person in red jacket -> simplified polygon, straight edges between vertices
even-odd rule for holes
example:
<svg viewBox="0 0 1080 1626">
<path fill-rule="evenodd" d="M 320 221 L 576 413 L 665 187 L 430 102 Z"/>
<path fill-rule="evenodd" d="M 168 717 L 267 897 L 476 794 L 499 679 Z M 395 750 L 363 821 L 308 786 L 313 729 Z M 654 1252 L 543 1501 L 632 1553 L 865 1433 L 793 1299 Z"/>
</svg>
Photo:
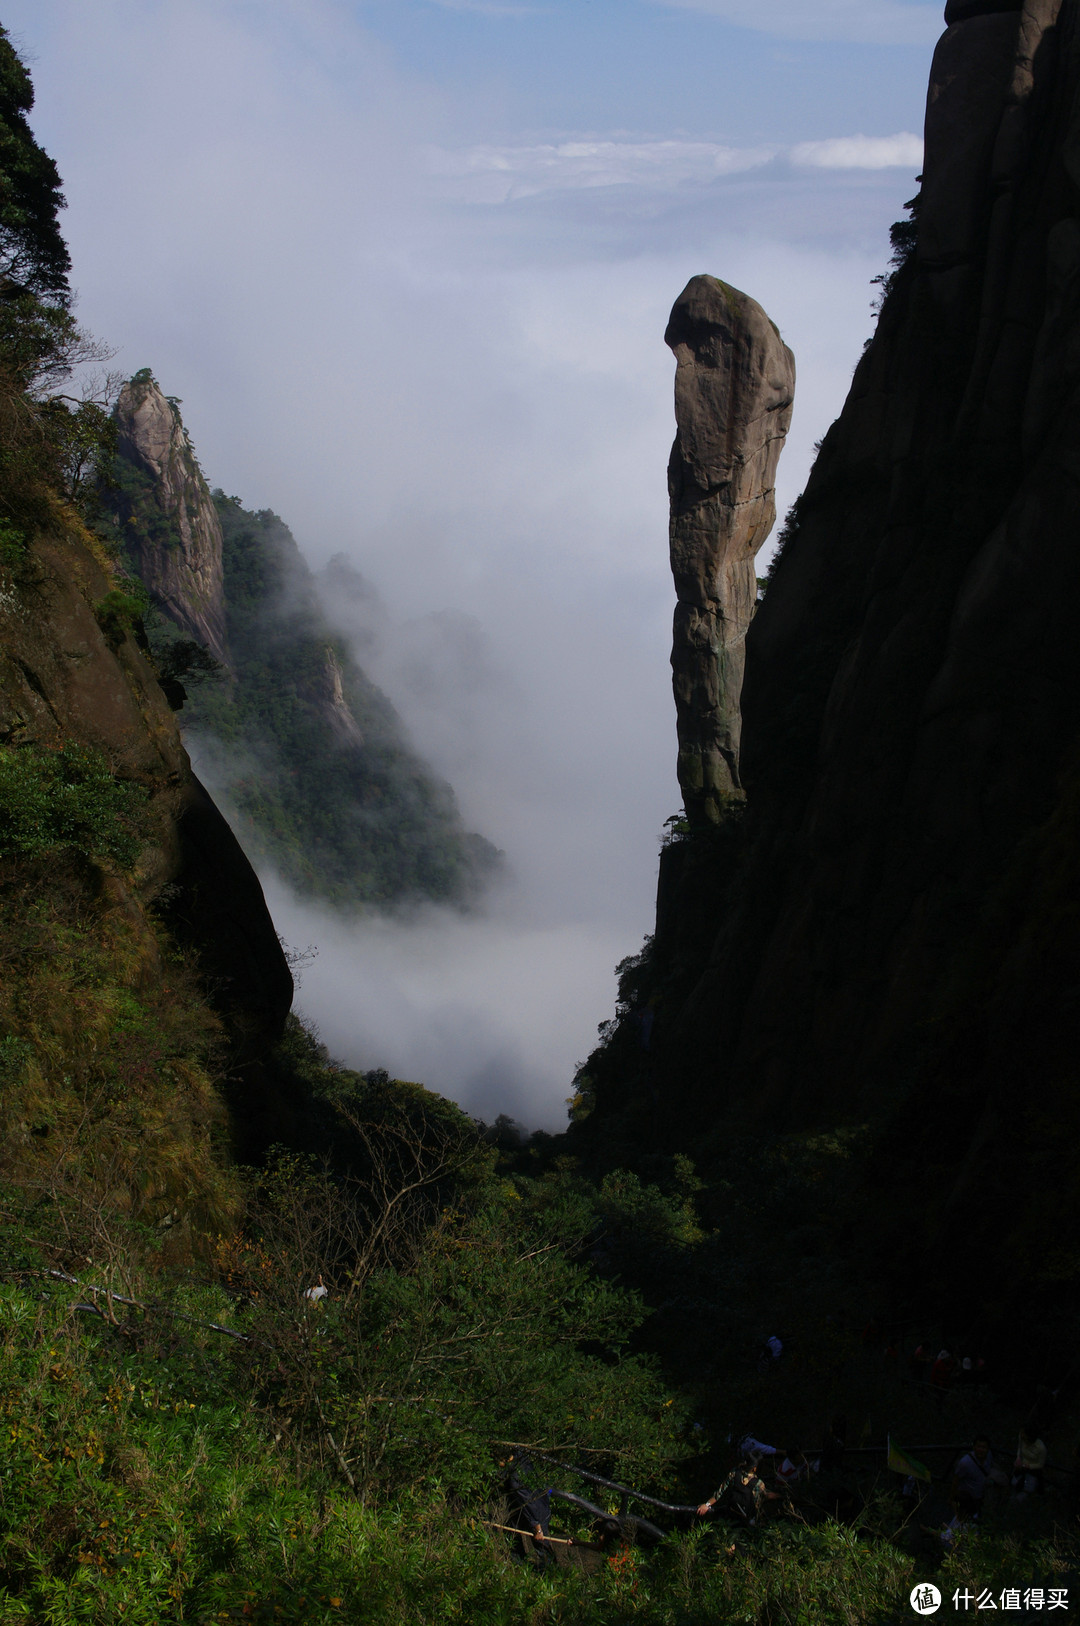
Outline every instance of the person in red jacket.
<svg viewBox="0 0 1080 1626">
<path fill-rule="evenodd" d="M 941 1390 L 946 1390 L 952 1386 L 956 1370 L 956 1362 L 948 1349 L 943 1348 L 932 1365 L 930 1375 L 930 1381 L 933 1386 Z"/>
</svg>

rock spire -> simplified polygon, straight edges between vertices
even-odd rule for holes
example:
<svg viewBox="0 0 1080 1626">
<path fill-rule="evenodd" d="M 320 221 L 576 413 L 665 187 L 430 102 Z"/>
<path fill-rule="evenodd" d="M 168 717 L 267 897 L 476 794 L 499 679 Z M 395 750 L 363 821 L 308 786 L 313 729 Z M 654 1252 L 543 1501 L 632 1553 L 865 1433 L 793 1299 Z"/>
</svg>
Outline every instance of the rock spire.
<svg viewBox="0 0 1080 1626">
<path fill-rule="evenodd" d="M 674 621 L 672 664 L 678 725 L 678 773 L 687 813 L 693 825 L 716 821 L 724 801 L 741 790 L 738 762 L 745 635 L 757 601 L 755 558 L 775 522 L 774 474 L 791 418 L 794 390 L 794 358 L 763 309 L 751 298 L 710 275 L 694 276 L 674 305 L 664 339 L 676 355 L 675 404 L 677 432 L 669 463 L 670 553 L 678 600 Z"/>
</svg>

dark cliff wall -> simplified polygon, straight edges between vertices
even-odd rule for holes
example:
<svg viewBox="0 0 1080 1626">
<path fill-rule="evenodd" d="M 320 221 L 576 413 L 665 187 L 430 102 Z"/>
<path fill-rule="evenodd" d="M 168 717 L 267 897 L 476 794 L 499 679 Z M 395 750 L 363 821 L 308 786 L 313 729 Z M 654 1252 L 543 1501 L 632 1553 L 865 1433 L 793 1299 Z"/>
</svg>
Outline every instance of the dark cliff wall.
<svg viewBox="0 0 1080 1626">
<path fill-rule="evenodd" d="M 166 919 L 173 938 L 192 955 L 230 1035 L 232 1066 L 248 1063 L 278 1037 L 291 1002 L 292 984 L 258 881 L 228 825 L 193 774 L 173 716 L 131 622 L 117 613 L 118 594 L 110 561 L 72 513 L 59 509 L 53 531 L 37 537 L 19 566 L 0 571 L 0 746 L 52 752 L 74 745 L 98 752 L 119 783 L 132 785 L 146 798 L 137 860 L 131 870 L 110 873 L 107 885 L 117 905 L 138 921 L 152 909 Z"/>
<path fill-rule="evenodd" d="M 1080 1263 L 1060 1240 L 1077 1216 L 1077 892 L 1080 539 L 1080 7 L 1071 0 L 1029 0 L 1022 8 L 952 1 L 931 74 L 917 252 L 897 272 L 841 417 L 827 435 L 769 590 L 747 638 L 741 765 L 748 805 L 726 830 L 677 844 L 663 858 L 657 939 L 626 1002 L 652 1009 L 648 1050 L 630 1036 L 596 1070 L 599 1123 L 620 1118 L 682 1142 L 740 1124 L 794 1130 L 818 1124 L 869 1124 L 874 1132 L 865 1203 L 893 1263 L 1003 1305 L 1011 1292 L 1072 1289 Z"/>
</svg>

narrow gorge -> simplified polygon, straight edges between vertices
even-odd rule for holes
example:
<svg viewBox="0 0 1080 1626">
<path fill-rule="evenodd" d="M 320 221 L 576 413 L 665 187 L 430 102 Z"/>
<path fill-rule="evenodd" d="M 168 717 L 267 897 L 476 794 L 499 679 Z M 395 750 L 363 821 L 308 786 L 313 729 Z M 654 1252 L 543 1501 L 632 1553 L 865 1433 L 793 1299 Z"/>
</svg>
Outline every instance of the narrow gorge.
<svg viewBox="0 0 1080 1626">
<path fill-rule="evenodd" d="M 683 801 L 661 851 L 654 933 L 618 966 L 618 1008 L 574 1080 L 565 1133 L 474 1119 L 424 1080 L 348 1065 L 302 1016 L 259 873 L 342 919 L 482 909 L 503 857 L 474 833 L 335 624 L 324 584 L 366 591 L 340 556 L 320 581 L 284 520 L 207 484 L 179 408 L 148 369 L 74 393 L 74 379 L 102 352 L 75 323 L 58 170 L 30 131 L 33 87 L 7 31 L 0 27 L 0 1115 L 0 1619 L 66 1625 L 227 1620 L 559 1626 L 896 1625 L 934 1596 L 1066 1599 L 1077 1584 L 1077 1076 L 1080 526 L 1080 0 L 949 0 L 930 76 L 922 188 L 895 226 L 874 332 L 761 577 L 795 398 L 795 358 L 763 306 L 716 275 L 694 275 L 671 309 L 676 435 L 668 466 L 676 768 Z M 960 1481 L 969 1446 L 995 1489 L 972 1509 Z"/>
</svg>

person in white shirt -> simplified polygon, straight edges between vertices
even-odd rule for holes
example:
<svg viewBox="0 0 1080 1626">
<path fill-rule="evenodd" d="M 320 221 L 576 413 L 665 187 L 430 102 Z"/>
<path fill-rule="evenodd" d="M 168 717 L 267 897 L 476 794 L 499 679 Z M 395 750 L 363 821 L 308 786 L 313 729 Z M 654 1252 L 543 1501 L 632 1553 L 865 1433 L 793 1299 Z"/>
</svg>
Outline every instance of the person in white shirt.
<svg viewBox="0 0 1080 1626">
<path fill-rule="evenodd" d="M 1027 1425 L 1020 1429 L 1018 1448 L 1011 1483 L 1018 1495 L 1031 1495 L 1041 1490 L 1047 1455 L 1047 1449 L 1042 1439 Z"/>
</svg>

